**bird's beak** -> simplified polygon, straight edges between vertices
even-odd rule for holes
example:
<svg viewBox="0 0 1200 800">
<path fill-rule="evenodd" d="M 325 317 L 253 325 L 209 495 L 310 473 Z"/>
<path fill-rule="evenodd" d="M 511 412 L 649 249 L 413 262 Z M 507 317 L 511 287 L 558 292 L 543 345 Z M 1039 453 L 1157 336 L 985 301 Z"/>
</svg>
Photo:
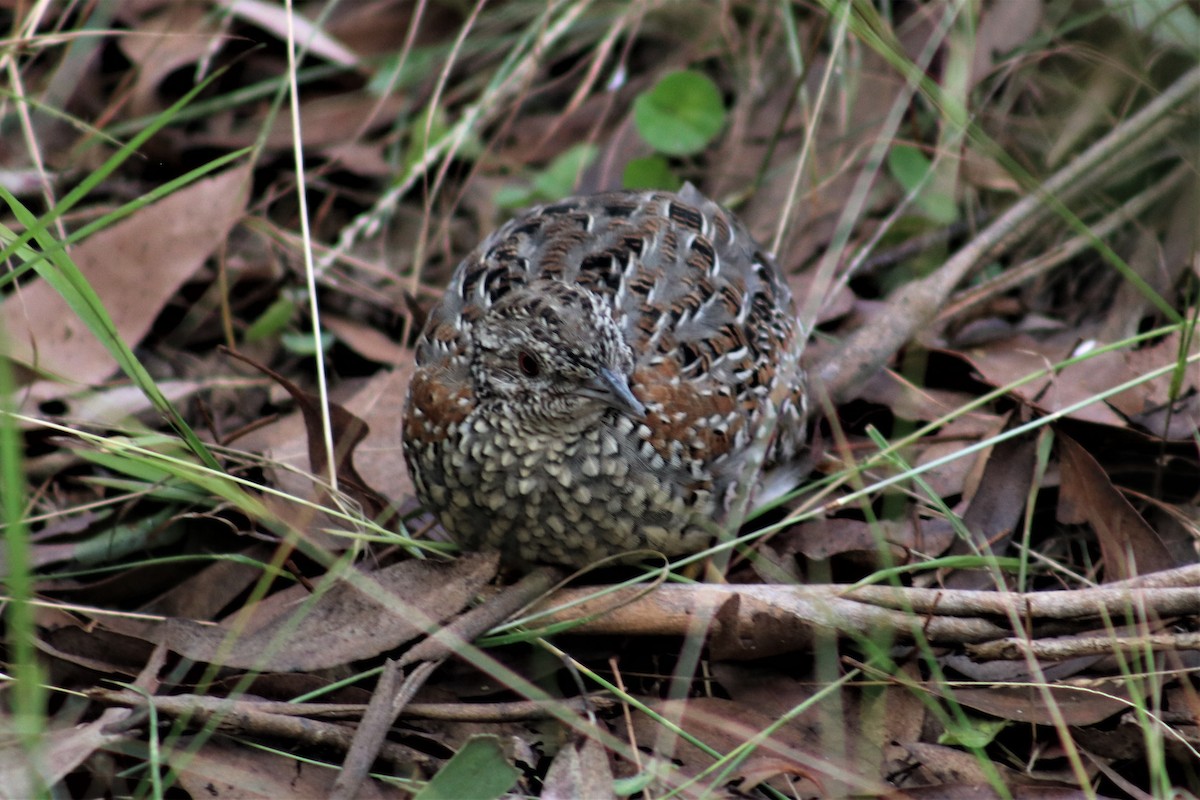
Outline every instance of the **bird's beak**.
<svg viewBox="0 0 1200 800">
<path fill-rule="evenodd" d="M 646 414 L 646 408 L 634 395 L 625 376 L 605 367 L 601 367 L 596 375 L 586 386 L 584 393 L 635 419 L 643 419 Z"/>
</svg>

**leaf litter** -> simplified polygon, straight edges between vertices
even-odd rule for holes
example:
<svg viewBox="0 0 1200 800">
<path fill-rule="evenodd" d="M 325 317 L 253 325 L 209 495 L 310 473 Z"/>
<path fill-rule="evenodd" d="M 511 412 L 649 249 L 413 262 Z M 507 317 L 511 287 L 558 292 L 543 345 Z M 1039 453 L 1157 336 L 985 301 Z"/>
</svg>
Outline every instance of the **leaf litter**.
<svg viewBox="0 0 1200 800">
<path fill-rule="evenodd" d="M 70 255 L 147 371 L 218 452 L 235 484 L 205 483 L 105 347 L 47 283 L 27 276 L 4 284 L 4 348 L 19 371 L 37 657 L 50 692 L 37 744 L 0 747 L 0 786 L 32 795 L 43 780 L 63 796 L 144 796 L 164 777 L 180 797 L 432 796 L 469 774 L 455 753 L 514 768 L 515 791 L 552 797 L 613 795 L 967 797 L 1165 796 L 1172 787 L 1196 794 L 1200 569 L 1197 565 L 1196 347 L 1189 324 L 1196 307 L 1195 179 L 1197 156 L 1185 101 L 1125 141 L 1125 122 L 1195 81 L 1175 41 L 1135 20 L 1066 1 L 972 7 L 972 26 L 942 3 L 883 17 L 741 3 L 701 21 L 671 5 L 651 9 L 483 4 L 472 14 L 441 4 L 343 4 L 299 21 L 302 134 L 332 401 L 337 490 L 327 476 L 322 410 L 307 331 L 290 119 L 273 100 L 286 69 L 283 7 L 125 3 L 74 86 L 51 58 L 22 61 L 22 76 L 79 126 L 38 118 L 42 156 L 73 183 L 196 82 L 212 76 L 199 107 L 186 109 L 52 228 L 70 231 L 240 145 L 259 148 L 238 165 L 192 181 L 69 247 Z M 682 66 L 716 81 L 729 115 L 707 152 L 665 159 L 668 168 L 730 204 L 775 254 L 816 329 L 805 359 L 817 402 L 815 475 L 785 504 L 755 518 L 719 581 L 605 588 L 631 575 L 601 570 L 532 604 L 516 627 L 501 624 L 560 576 L 517 583 L 484 557 L 445 558 L 444 535 L 415 507 L 398 440 L 413 337 L 451 268 L 500 217 L 499 191 L 535 184 L 557 157 L 586 142 L 596 155 L 578 171 L 581 189 L 610 188 L 628 159 L 653 153 L 633 132 L 636 98 Z M 1055 263 L 988 291 L 1093 224 L 1120 219 Z M 1020 220 L 1005 215 L 1041 185 L 1057 186 L 1067 210 L 1032 203 Z M 1114 154 L 1066 184 L 1052 183 L 1098 142 Z M 29 170 L 28 147 L 0 149 L 4 170 Z M 959 138 L 954 101 L 969 103 L 974 131 Z M 350 752 L 365 758 L 361 774 L 335 771 Z M 1146 206 L 1133 203 L 1160 178 L 1165 195 Z M 903 181 L 887 167 L 889 152 L 906 155 Z M 266 370 L 217 354 L 224 344 Z M 16 732 L 15 706 L 4 705 L 0 722 Z M 63 47 L 42 27 L 47 53 Z"/>
</svg>

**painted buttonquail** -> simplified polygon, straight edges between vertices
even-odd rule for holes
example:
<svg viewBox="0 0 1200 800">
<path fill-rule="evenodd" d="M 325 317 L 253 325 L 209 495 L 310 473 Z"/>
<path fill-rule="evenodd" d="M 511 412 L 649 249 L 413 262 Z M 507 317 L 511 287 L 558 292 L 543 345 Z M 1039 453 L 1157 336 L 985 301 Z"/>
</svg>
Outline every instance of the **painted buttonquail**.
<svg viewBox="0 0 1200 800">
<path fill-rule="evenodd" d="M 688 185 L 680 192 L 618 192 L 579 197 L 532 209 L 493 232 L 459 265 L 419 339 L 404 421 L 404 453 L 420 499 L 463 547 L 499 551 L 510 563 L 581 566 L 626 551 L 649 548 L 672 556 L 703 549 L 729 514 L 754 448 L 769 467 L 791 464 L 804 445 L 805 387 L 796 363 L 798 334 L 791 296 L 771 260 L 732 215 Z"/>
</svg>

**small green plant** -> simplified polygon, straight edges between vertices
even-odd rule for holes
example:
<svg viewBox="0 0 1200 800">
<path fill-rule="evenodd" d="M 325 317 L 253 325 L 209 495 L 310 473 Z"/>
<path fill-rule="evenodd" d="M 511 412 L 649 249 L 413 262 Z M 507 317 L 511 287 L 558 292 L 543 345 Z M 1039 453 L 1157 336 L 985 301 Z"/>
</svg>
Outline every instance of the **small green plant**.
<svg viewBox="0 0 1200 800">
<path fill-rule="evenodd" d="M 671 168 L 668 157 L 692 156 L 703 151 L 724 128 L 726 112 L 720 90 L 712 80 L 703 74 L 692 70 L 683 70 L 666 75 L 649 90 L 641 93 L 634 101 L 634 120 L 639 136 L 658 152 L 650 156 L 631 160 L 624 171 L 623 181 L 626 188 L 679 188 L 681 181 Z"/>
<path fill-rule="evenodd" d="M 677 190 L 683 183 L 672 167 L 670 159 L 695 155 L 707 148 L 725 126 L 726 112 L 720 90 L 710 78 L 692 69 L 669 73 L 634 99 L 633 110 L 634 122 L 639 136 L 656 151 L 651 155 L 630 160 L 621 176 L 624 188 Z M 575 192 L 579 175 L 591 165 L 599 152 L 595 145 L 584 143 L 571 147 L 534 175 L 528 183 L 505 186 L 497 191 L 494 200 L 503 209 L 522 208 L 538 202 L 552 201 Z"/>
<path fill-rule="evenodd" d="M 719 89 L 711 79 L 696 71 L 685 70 L 669 74 L 660 79 L 651 90 L 641 93 L 634 102 L 634 119 L 639 133 L 646 142 L 662 153 L 674 156 L 694 155 L 702 151 L 721 130 L 725 121 L 725 110 Z"/>
<path fill-rule="evenodd" d="M 494 199 L 499 207 L 509 209 L 521 208 L 539 202 L 553 201 L 571 194 L 574 190 L 578 177 L 591 163 L 597 155 L 597 149 L 594 145 L 584 143 L 572 147 L 552 161 L 546 168 L 535 175 L 530 184 L 506 186 L 497 191 Z"/>
<path fill-rule="evenodd" d="M 934 163 L 918 148 L 910 145 L 898 144 L 891 148 L 887 161 L 889 171 L 893 177 L 909 195 L 913 196 L 913 201 L 920 214 L 937 225 L 947 225 L 958 219 L 958 212 L 954 198 L 945 192 L 937 191 L 932 184 L 934 173 Z"/>
</svg>

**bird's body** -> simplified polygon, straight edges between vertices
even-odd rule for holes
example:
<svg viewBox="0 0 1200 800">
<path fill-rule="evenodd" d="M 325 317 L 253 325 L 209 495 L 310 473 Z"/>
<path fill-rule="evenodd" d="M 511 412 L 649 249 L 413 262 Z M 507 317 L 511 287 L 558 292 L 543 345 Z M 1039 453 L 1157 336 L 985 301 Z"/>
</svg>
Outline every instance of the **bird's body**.
<svg viewBox="0 0 1200 800">
<path fill-rule="evenodd" d="M 661 192 L 617 192 L 573 199 L 533 209 L 499 228 L 459 265 L 420 337 L 404 422 L 405 454 L 419 497 L 463 547 L 499 550 L 510 562 L 578 565 L 632 550 L 651 549 L 673 556 L 702 548 L 730 511 L 755 446 L 770 464 L 793 460 L 804 443 L 805 391 L 796 360 L 796 326 L 791 298 L 772 262 L 732 216 L 688 186 L 678 195 Z"/>
</svg>

